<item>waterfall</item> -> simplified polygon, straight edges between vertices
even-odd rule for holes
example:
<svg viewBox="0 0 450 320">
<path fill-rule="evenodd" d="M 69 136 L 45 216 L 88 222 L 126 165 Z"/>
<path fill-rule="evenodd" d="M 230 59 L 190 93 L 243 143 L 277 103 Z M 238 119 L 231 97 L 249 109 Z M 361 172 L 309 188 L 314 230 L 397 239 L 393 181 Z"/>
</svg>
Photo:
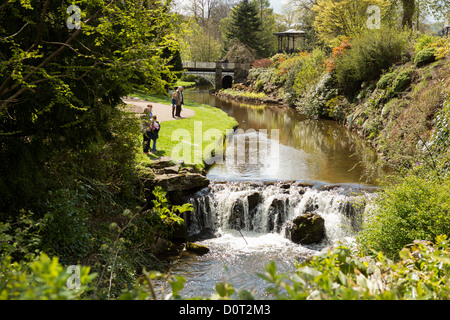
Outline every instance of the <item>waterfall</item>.
<svg viewBox="0 0 450 320">
<path fill-rule="evenodd" d="M 274 233 L 286 235 L 286 228 L 289 222 L 295 218 L 308 212 L 316 213 L 324 219 L 326 236 L 321 244 L 330 244 L 351 239 L 355 232 L 359 229 L 367 198 L 372 195 L 366 192 L 355 195 L 347 188 L 337 186 L 323 190 L 297 182 L 256 183 L 248 182 L 234 183 L 228 182 L 222 183 L 216 182 L 192 196 L 190 200 L 195 209 L 193 213 L 189 213 L 184 216 L 190 237 L 201 239 L 222 236 L 233 230 L 245 231 L 266 234 Z"/>
</svg>

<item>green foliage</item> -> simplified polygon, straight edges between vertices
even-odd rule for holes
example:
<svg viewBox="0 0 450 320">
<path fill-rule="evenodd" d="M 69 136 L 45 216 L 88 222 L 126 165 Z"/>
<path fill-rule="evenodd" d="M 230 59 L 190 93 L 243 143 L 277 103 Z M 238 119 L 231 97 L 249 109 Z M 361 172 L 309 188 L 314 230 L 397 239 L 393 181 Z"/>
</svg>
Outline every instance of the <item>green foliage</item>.
<svg viewBox="0 0 450 320">
<path fill-rule="evenodd" d="M 449 296 L 450 282 L 448 277 L 450 272 L 450 255 L 448 239 L 444 236 L 438 236 L 435 244 L 423 241 L 416 241 L 402 249 L 399 262 L 395 263 L 379 253 L 373 257 L 362 256 L 345 247 L 327 248 L 320 254 L 308 261 L 296 266 L 295 272 L 279 274 L 273 262 L 268 265 L 265 273 L 259 275 L 272 285 L 267 289 L 276 299 L 289 300 L 407 300 L 415 299 L 420 300 L 447 300 Z"/>
<path fill-rule="evenodd" d="M 319 48 L 317 48 L 312 51 L 310 55 L 305 56 L 302 60 L 301 66 L 296 75 L 294 87 L 295 92 L 298 96 L 302 96 L 308 89 L 312 85 L 316 83 L 325 70 L 324 68 L 323 61 L 325 60 L 326 56 L 325 52 Z"/>
<path fill-rule="evenodd" d="M 24 299 L 41 300 L 55 299 L 59 300 L 87 298 L 86 293 L 93 289 L 90 284 L 97 275 L 90 272 L 90 267 L 80 267 L 80 286 L 78 290 L 71 289 L 66 285 L 70 275 L 56 257 L 51 258 L 41 251 L 41 232 L 47 224 L 47 218 L 37 219 L 29 212 L 24 212 L 14 221 L 0 224 L 0 300 L 20 300 Z"/>
<path fill-rule="evenodd" d="M 260 35 L 262 24 L 258 11 L 254 3 L 248 0 L 242 0 L 235 6 L 234 6 L 229 15 L 228 22 L 225 28 L 224 37 L 225 35 L 225 51 L 228 51 L 229 45 L 228 46 L 229 41 L 236 39 L 241 43 L 247 46 L 256 52 L 257 56 L 263 54 L 263 44 Z"/>
<path fill-rule="evenodd" d="M 438 40 L 438 37 L 432 36 L 425 34 L 421 34 L 416 41 L 414 48 L 416 54 L 424 49 L 428 47 L 436 41 Z"/>
<path fill-rule="evenodd" d="M 191 20 L 183 24 L 180 40 L 180 44 L 183 61 L 198 61 L 211 62 L 221 59 L 222 43 L 212 35 L 210 31 L 204 27 L 201 26 L 193 20 Z"/>
<path fill-rule="evenodd" d="M 69 264 L 74 264 L 89 253 L 91 249 L 91 235 L 88 229 L 88 218 L 85 206 L 88 200 L 89 195 L 81 186 L 79 191 L 77 190 L 61 189 L 54 192 L 49 192 L 46 207 L 47 211 L 46 215 L 47 219 L 45 226 L 42 231 L 43 235 L 42 244 L 42 250 L 50 252 L 54 255 L 60 257 L 62 263 Z"/>
<path fill-rule="evenodd" d="M 450 236 L 450 178 L 422 177 L 409 174 L 398 183 L 385 186 L 378 195 L 371 210 L 365 213 L 365 220 L 361 232 L 358 236 L 358 241 L 368 254 L 371 250 L 381 251 L 392 259 L 397 259 L 400 251 L 404 246 L 416 240 L 425 240 L 432 241 L 439 235 L 445 235 Z"/>
<path fill-rule="evenodd" d="M 317 84 L 311 86 L 308 91 L 299 101 L 298 105 L 298 109 L 303 113 L 309 117 L 314 119 L 325 118 L 329 117 L 329 112 L 330 106 L 329 101 L 338 96 L 338 91 L 334 85 L 334 81 L 331 75 L 327 73 L 325 73 Z"/>
<path fill-rule="evenodd" d="M 153 209 L 164 226 L 163 230 L 172 231 L 176 225 L 181 225 L 185 222 L 180 216 L 185 212 L 190 212 L 194 210 L 192 204 L 187 203 L 180 206 L 173 206 L 169 204 L 167 198 L 166 199 L 167 192 L 162 189 L 162 188 L 158 186 L 154 189 L 153 193 L 156 199 L 152 200 L 153 204 Z"/>
<path fill-rule="evenodd" d="M 414 59 L 414 63 L 417 67 L 421 67 L 425 65 L 435 61 L 436 59 L 435 55 L 436 51 L 436 49 L 432 47 L 430 48 L 424 49 L 418 52 L 415 57 Z"/>
<path fill-rule="evenodd" d="M 3 200 L 1 206 L 2 212 L 12 209 L 21 210 L 23 203 L 35 203 L 45 196 L 54 177 L 48 175 L 48 164 L 61 154 L 66 155 L 74 150 L 83 152 L 93 143 L 100 142 L 104 144 L 110 142 L 115 134 L 110 125 L 111 118 L 115 116 L 121 98 L 137 88 L 155 92 L 165 92 L 165 86 L 175 79 L 174 71 L 178 46 L 175 40 L 175 17 L 170 14 L 166 3 L 157 1 L 120 1 L 105 5 L 102 0 L 78 1 L 83 15 L 80 29 L 70 29 L 65 25 L 68 18 L 64 4 L 31 0 L 23 7 L 19 1 L 8 1 L 0 6 L 1 25 L 0 32 L 0 131 L 1 142 L 0 160 L 3 165 L 0 181 L 0 196 Z"/>
<path fill-rule="evenodd" d="M 442 109 L 436 115 L 434 120 L 434 124 L 435 128 L 429 143 L 428 148 L 433 154 L 436 159 L 427 159 L 430 161 L 435 161 L 429 167 L 434 167 L 438 175 L 445 176 L 449 174 L 450 170 L 450 100 L 448 97 L 447 100 L 444 104 Z"/>
<path fill-rule="evenodd" d="M 380 79 L 377 84 L 377 88 L 380 89 L 385 89 L 389 86 L 390 86 L 392 82 L 395 78 L 396 74 L 395 72 L 390 72 L 385 74 L 380 78 Z"/>
<path fill-rule="evenodd" d="M 381 11 L 382 24 L 386 24 L 391 17 L 389 10 L 390 5 L 389 1 L 385 0 L 318 0 L 312 8 L 316 14 L 314 23 L 314 27 L 317 32 L 319 37 L 328 45 L 333 43 L 338 38 L 344 36 L 353 36 L 367 30 L 367 25 L 368 17 L 367 10 L 369 6 L 376 5 Z M 374 29 L 369 31 L 374 31 Z"/>
<path fill-rule="evenodd" d="M 338 83 L 348 95 L 358 91 L 362 82 L 374 80 L 379 78 L 383 71 L 389 69 L 394 63 L 399 62 L 406 47 L 406 34 L 393 29 L 388 29 L 372 30 L 362 33 L 351 40 L 351 48 L 337 58 L 336 63 L 335 76 Z"/>
<path fill-rule="evenodd" d="M 411 84 L 413 71 L 411 70 L 407 70 L 399 72 L 395 79 L 392 83 L 392 89 L 394 93 L 402 92 Z"/>
<path fill-rule="evenodd" d="M 93 289 L 90 285 L 96 276 L 96 273 L 90 273 L 90 267 L 79 267 L 80 271 L 79 275 L 80 285 L 79 289 L 72 289 L 67 286 L 70 275 L 65 268 L 61 265 L 56 257 L 50 258 L 44 252 L 35 258 L 31 263 L 27 264 L 20 262 L 13 262 L 10 257 L 3 258 L 0 267 L 0 300 L 73 300 L 86 298 L 86 294 Z"/>
</svg>

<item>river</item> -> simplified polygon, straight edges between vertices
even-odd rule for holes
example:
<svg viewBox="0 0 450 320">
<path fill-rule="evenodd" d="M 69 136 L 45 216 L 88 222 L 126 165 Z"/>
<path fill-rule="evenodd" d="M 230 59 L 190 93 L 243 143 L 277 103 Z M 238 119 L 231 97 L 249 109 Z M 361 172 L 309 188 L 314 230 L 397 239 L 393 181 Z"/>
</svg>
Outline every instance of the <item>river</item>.
<svg viewBox="0 0 450 320">
<path fill-rule="evenodd" d="M 211 252 L 202 256 L 187 255 L 173 263 L 173 274 L 179 274 L 186 278 L 185 288 L 181 292 L 182 297 L 208 297 L 214 293 L 215 284 L 225 280 L 240 290 L 244 289 L 252 292 L 257 299 L 271 299 L 264 289 L 269 285 L 257 276 L 270 261 L 275 261 L 280 272 L 293 270 L 295 263 L 316 254 L 325 247 L 341 242 L 350 245 L 359 226 L 364 208 L 356 205 L 363 198 L 371 197 L 379 179 L 387 172 L 377 165 L 377 154 L 364 140 L 335 121 L 319 120 L 309 120 L 292 109 L 275 105 L 254 105 L 222 100 L 201 89 L 184 90 L 184 99 L 220 108 L 238 121 L 240 130 L 230 138 L 227 149 L 234 148 L 227 156 L 224 163 L 213 165 L 208 172 L 208 177 L 212 182 L 209 188 L 203 190 L 192 196 L 191 200 L 196 212 L 185 217 L 189 233 L 196 241 L 209 247 Z M 295 244 L 286 237 L 286 224 L 296 217 L 310 211 L 320 214 L 325 220 L 326 237 L 321 243 L 310 245 Z M 270 152 L 259 152 L 263 145 L 270 145 Z M 238 140 L 244 141 L 244 149 L 237 150 Z M 245 153 L 244 161 L 238 161 L 235 157 L 237 151 L 237 157 Z M 252 137 L 258 142 L 256 149 L 252 149 Z M 257 161 L 250 161 L 253 155 Z"/>
</svg>

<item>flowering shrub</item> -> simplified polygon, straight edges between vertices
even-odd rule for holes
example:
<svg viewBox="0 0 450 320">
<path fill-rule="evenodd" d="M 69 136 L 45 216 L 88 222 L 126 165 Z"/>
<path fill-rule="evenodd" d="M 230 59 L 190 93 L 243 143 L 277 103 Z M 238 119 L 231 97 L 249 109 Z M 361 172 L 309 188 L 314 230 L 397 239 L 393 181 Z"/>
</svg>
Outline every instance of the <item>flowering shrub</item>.
<svg viewBox="0 0 450 320">
<path fill-rule="evenodd" d="M 334 71 L 336 67 L 336 59 L 337 59 L 345 53 L 351 46 L 350 39 L 352 38 L 344 37 L 343 41 L 342 42 L 339 46 L 333 48 L 333 53 L 332 57 L 325 60 L 324 63 L 327 72 L 330 73 Z"/>
<path fill-rule="evenodd" d="M 325 73 L 317 84 L 311 86 L 307 93 L 299 100 L 299 104 L 298 109 L 306 115 L 311 118 L 317 119 L 330 116 L 328 110 L 330 106 L 326 104 L 330 101 L 330 100 L 338 95 L 338 90 L 333 88 L 333 78 L 329 73 Z"/>
</svg>

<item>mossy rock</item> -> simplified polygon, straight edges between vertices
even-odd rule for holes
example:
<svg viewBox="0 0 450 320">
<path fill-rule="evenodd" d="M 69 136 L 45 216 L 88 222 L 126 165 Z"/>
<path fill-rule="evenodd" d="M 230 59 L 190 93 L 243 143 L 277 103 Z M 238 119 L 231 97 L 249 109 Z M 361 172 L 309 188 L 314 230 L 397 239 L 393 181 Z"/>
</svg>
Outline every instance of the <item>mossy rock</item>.
<svg viewBox="0 0 450 320">
<path fill-rule="evenodd" d="M 414 64 L 418 67 L 420 67 L 435 61 L 436 60 L 435 53 L 435 48 L 426 48 L 426 49 L 419 51 L 416 55 L 414 60 Z"/>
<path fill-rule="evenodd" d="M 208 253 L 211 250 L 206 246 L 190 242 L 189 242 L 187 243 L 186 244 L 186 251 L 199 255 L 203 255 Z"/>
</svg>

